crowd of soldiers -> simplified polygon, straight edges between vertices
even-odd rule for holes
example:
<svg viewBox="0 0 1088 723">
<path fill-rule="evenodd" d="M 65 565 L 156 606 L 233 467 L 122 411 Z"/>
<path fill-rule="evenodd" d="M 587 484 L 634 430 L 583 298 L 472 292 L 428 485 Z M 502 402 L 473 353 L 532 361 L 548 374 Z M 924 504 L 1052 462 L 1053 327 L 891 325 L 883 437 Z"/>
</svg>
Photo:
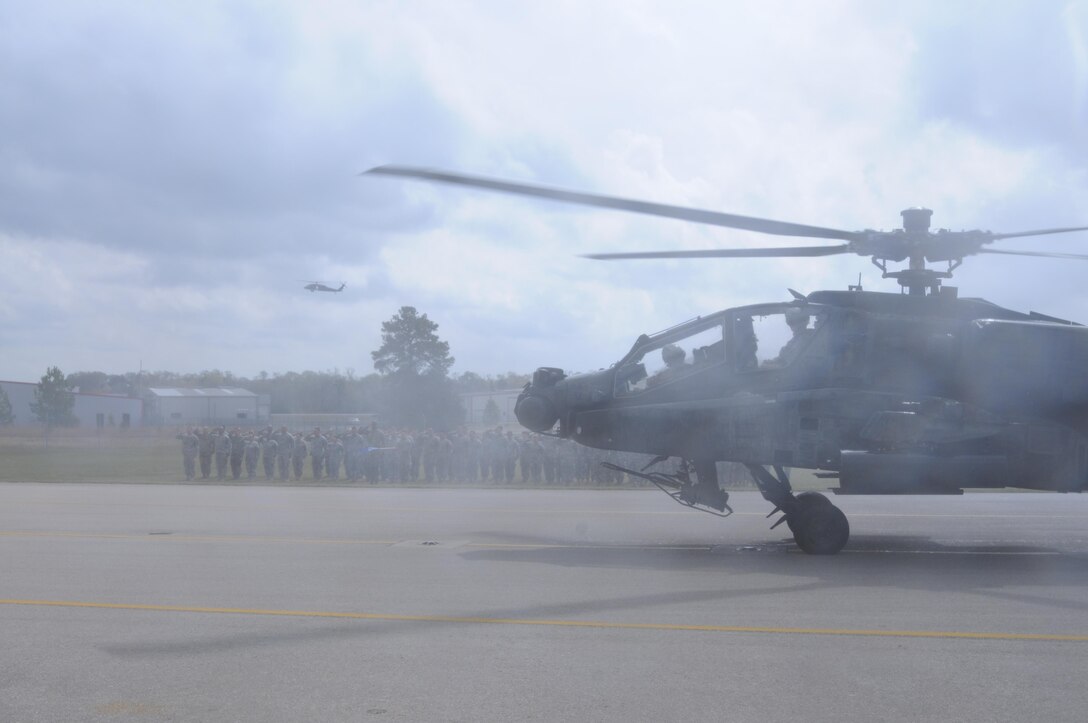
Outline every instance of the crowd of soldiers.
<svg viewBox="0 0 1088 723">
<path fill-rule="evenodd" d="M 248 431 L 220 428 L 188 428 L 180 435 L 186 480 L 213 478 L 220 480 L 256 479 L 263 475 L 266 480 L 343 480 L 371 483 L 465 483 L 617 486 L 644 482 L 601 465 L 602 461 L 633 469 L 641 469 L 651 458 L 646 455 L 595 450 L 564 439 L 505 430 L 500 426 L 481 432 L 473 430 L 436 431 L 432 430 L 383 429 L 374 423 L 368 427 L 353 427 L 339 434 L 316 427 L 308 434 L 291 432 L 285 427 Z"/>
</svg>

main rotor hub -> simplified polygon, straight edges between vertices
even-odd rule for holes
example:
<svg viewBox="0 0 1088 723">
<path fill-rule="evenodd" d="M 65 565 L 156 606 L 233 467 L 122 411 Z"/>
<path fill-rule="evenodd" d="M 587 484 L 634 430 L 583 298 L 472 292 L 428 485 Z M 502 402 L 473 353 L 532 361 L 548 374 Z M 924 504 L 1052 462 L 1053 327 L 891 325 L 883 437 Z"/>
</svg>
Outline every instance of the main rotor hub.
<svg viewBox="0 0 1088 723">
<path fill-rule="evenodd" d="M 930 223 L 933 212 L 931 209 L 920 207 L 912 207 L 901 211 L 901 215 L 903 220 L 903 228 L 908 233 L 927 233 L 930 227 Z"/>
</svg>

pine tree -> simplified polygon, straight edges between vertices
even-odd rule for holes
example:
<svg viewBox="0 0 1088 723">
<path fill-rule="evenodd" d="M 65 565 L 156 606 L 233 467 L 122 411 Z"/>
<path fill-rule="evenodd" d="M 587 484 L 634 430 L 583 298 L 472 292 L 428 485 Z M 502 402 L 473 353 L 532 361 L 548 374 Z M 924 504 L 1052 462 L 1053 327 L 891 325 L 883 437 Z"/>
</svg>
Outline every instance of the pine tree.
<svg viewBox="0 0 1088 723">
<path fill-rule="evenodd" d="M 382 346 L 372 353 L 373 365 L 382 377 L 381 409 L 384 417 L 395 424 L 420 428 L 428 427 L 446 429 L 463 421 L 464 411 L 447 374 L 454 361 L 449 352 L 449 344 L 437 337 L 438 324 L 428 319 L 426 314 L 420 315 L 414 307 L 404 305 L 395 316 L 382 324 Z"/>
</svg>

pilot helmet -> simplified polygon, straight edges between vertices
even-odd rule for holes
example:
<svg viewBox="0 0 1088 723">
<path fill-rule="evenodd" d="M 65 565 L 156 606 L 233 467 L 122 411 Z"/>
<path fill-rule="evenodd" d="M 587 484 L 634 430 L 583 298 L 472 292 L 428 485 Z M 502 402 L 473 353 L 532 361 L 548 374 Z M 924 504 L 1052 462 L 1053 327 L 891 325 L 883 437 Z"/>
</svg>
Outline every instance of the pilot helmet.
<svg viewBox="0 0 1088 723">
<path fill-rule="evenodd" d="M 680 347 L 674 344 L 668 344 L 662 348 L 662 358 L 666 365 L 671 366 L 682 363 L 687 353 Z"/>
</svg>

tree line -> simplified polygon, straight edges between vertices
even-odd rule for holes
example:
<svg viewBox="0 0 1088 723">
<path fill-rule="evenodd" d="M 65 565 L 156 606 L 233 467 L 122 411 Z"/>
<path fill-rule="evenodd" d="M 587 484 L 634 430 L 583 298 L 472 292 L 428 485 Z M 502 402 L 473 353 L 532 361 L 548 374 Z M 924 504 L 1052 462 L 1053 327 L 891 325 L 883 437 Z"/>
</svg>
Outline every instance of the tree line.
<svg viewBox="0 0 1088 723">
<path fill-rule="evenodd" d="M 382 325 L 382 346 L 370 354 L 375 371 L 358 377 L 353 369 L 278 373 L 270 375 L 263 371 L 251 378 L 216 369 L 190 373 L 167 371 L 144 371 L 113 374 L 97 371 L 81 371 L 65 375 L 56 367 L 51 367 L 39 383 L 37 403 L 45 405 L 39 420 L 48 426 L 61 426 L 72 423 L 71 405 L 64 402 L 67 392 L 106 393 L 138 397 L 151 387 L 240 387 L 271 397 L 272 413 L 377 413 L 394 425 L 424 428 L 448 429 L 462 422 L 463 411 L 458 396 L 462 393 L 521 388 L 531 376 L 513 372 L 497 375 L 482 375 L 469 371 L 451 376 L 449 371 L 455 361 L 448 344 L 437 336 L 438 324 L 408 305 Z M 4 397 L 0 395 L 0 424 L 4 424 Z"/>
</svg>

